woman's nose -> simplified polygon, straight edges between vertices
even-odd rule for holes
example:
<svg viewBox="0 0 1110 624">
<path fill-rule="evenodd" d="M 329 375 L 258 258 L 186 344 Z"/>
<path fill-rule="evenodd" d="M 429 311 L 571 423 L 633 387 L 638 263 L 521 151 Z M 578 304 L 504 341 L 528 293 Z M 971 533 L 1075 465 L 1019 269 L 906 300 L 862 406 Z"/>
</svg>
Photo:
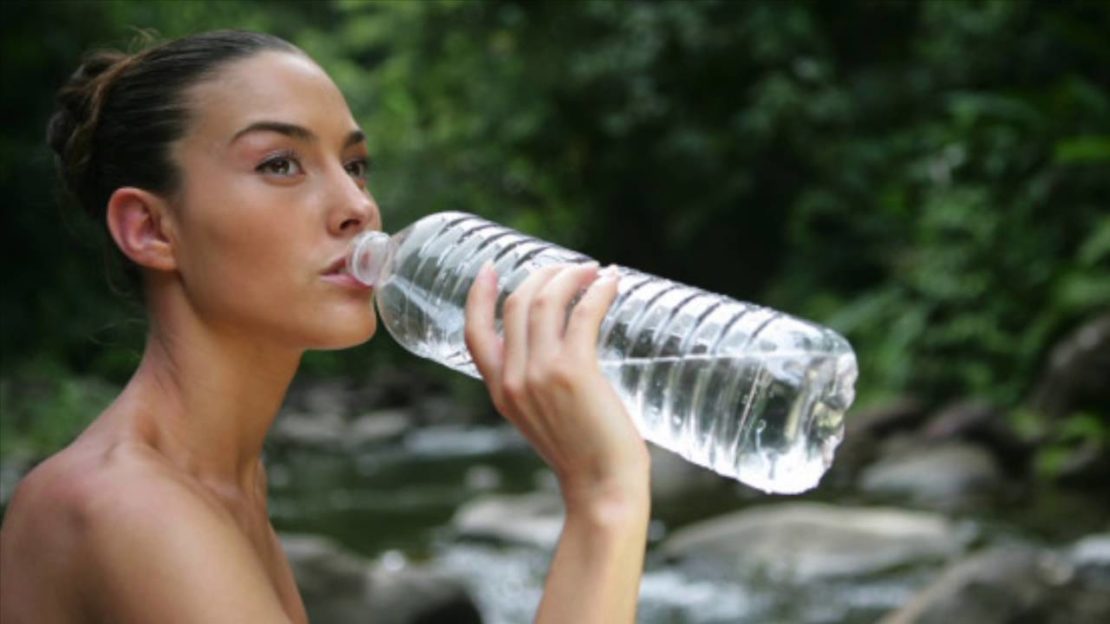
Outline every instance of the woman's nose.
<svg viewBox="0 0 1110 624">
<path fill-rule="evenodd" d="M 367 190 L 361 185 L 352 181 L 350 177 L 345 175 L 345 180 L 339 183 L 341 191 L 333 198 L 333 207 L 328 217 L 328 228 L 333 235 L 351 235 L 368 228 L 372 229 L 379 227 L 380 218 L 377 204 Z"/>
</svg>

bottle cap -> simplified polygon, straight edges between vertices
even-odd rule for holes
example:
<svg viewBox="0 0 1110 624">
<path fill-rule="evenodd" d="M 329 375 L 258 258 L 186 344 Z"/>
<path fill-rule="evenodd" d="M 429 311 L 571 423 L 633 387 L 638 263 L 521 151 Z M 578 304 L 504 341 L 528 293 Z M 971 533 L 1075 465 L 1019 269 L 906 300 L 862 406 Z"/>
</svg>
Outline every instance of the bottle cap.
<svg viewBox="0 0 1110 624">
<path fill-rule="evenodd" d="M 359 235 L 352 241 L 351 250 L 348 260 L 349 271 L 356 279 L 365 284 L 373 286 L 379 281 L 391 242 L 391 236 L 381 231 L 368 231 Z"/>
</svg>

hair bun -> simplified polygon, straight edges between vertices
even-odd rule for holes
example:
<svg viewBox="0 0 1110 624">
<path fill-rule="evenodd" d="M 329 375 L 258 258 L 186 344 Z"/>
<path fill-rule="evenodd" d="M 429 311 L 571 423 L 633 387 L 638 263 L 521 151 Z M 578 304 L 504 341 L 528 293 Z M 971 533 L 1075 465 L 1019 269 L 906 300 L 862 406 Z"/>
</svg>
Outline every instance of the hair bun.
<svg viewBox="0 0 1110 624">
<path fill-rule="evenodd" d="M 85 61 L 70 77 L 57 94 L 57 107 L 47 125 L 47 142 L 57 156 L 64 181 L 71 192 L 79 195 L 91 156 L 92 137 L 96 130 L 104 93 L 131 57 L 123 53 L 114 51 L 102 51 L 91 54 Z"/>
</svg>

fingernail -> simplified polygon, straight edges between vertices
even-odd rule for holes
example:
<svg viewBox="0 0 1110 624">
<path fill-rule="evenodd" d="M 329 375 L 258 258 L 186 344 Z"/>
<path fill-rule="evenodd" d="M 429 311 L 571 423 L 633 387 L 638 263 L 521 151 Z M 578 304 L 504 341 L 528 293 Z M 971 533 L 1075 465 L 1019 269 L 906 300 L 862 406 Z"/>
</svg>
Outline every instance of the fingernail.
<svg viewBox="0 0 1110 624">
<path fill-rule="evenodd" d="M 619 275 L 619 270 L 617 266 L 613 264 L 611 264 L 602 269 L 599 272 L 599 277 L 606 279 L 616 279 Z"/>
<path fill-rule="evenodd" d="M 491 275 L 495 275 L 495 272 L 493 264 L 491 260 L 486 260 L 481 266 L 479 272 L 479 277 L 489 279 Z"/>
</svg>

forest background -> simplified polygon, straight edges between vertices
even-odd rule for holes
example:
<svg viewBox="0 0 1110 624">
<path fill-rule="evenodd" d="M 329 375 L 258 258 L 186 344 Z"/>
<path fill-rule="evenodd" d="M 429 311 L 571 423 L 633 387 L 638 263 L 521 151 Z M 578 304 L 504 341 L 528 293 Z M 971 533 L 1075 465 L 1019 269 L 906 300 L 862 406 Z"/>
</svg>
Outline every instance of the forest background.
<svg viewBox="0 0 1110 624">
<path fill-rule="evenodd" d="M 906 396 L 933 407 L 968 398 L 994 405 L 1025 438 L 1036 441 L 1038 474 L 1053 479 L 1078 453 L 1110 449 L 1106 317 L 1110 302 L 1110 2 L 953 1 L 445 2 L 103 1 L 94 2 L 7 2 L 2 10 L 3 136 L 0 146 L 3 278 L 0 304 L 0 455 L 41 457 L 66 443 L 127 378 L 141 351 L 145 321 L 134 296 L 120 295 L 100 230 L 65 202 L 43 138 L 55 91 L 91 47 L 134 48 L 141 27 L 168 38 L 215 27 L 258 29 L 282 36 L 302 47 L 334 76 L 368 135 L 374 160 L 371 184 L 390 230 L 436 210 L 470 211 L 595 256 L 812 319 L 842 331 L 856 348 L 861 366 L 858 409 Z M 415 367 L 467 401 L 482 402 L 481 387 L 405 354 L 383 334 L 368 347 L 307 357 L 304 376 L 365 379 L 383 366 Z"/>
</svg>

